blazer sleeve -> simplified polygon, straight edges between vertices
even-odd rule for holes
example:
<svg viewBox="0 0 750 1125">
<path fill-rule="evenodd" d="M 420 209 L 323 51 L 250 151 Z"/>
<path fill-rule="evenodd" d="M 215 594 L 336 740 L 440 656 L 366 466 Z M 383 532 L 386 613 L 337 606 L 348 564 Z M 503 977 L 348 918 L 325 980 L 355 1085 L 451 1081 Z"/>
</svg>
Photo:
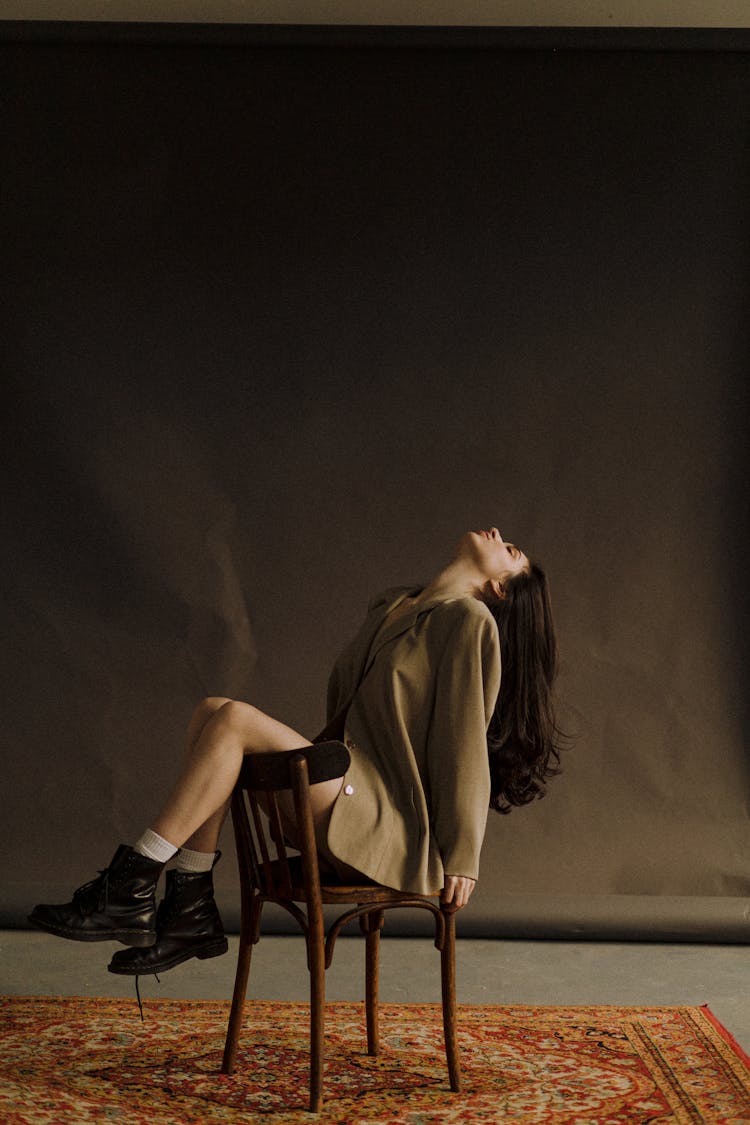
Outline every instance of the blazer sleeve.
<svg viewBox="0 0 750 1125">
<path fill-rule="evenodd" d="M 486 828 L 491 788 L 486 733 L 499 692 L 501 668 L 499 640 L 496 623 L 483 606 L 481 612 L 463 612 L 453 624 L 445 643 L 436 674 L 436 693 L 427 749 L 432 829 L 442 858 L 445 874 L 478 879 L 480 853 Z"/>
</svg>

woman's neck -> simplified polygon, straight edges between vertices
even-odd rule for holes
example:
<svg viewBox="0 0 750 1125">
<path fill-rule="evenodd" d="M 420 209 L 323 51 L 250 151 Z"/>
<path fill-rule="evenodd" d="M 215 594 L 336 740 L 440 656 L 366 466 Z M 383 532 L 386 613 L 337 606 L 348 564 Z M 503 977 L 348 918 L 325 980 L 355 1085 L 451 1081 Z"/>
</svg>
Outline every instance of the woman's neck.
<svg viewBox="0 0 750 1125">
<path fill-rule="evenodd" d="M 436 574 L 415 599 L 420 602 L 434 599 L 445 600 L 472 596 L 480 597 L 484 580 L 472 566 L 463 560 L 458 559 L 453 561 Z"/>
</svg>

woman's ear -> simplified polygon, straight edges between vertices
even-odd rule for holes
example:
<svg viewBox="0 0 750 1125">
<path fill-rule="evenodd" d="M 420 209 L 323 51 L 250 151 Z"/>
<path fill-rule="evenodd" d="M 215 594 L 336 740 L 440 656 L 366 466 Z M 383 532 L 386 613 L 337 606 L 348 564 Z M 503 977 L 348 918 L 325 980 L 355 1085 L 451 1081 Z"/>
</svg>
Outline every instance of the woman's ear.
<svg viewBox="0 0 750 1125">
<path fill-rule="evenodd" d="M 489 584 L 493 594 L 500 600 L 504 600 L 506 595 L 504 586 L 500 580 L 490 580 Z"/>
</svg>

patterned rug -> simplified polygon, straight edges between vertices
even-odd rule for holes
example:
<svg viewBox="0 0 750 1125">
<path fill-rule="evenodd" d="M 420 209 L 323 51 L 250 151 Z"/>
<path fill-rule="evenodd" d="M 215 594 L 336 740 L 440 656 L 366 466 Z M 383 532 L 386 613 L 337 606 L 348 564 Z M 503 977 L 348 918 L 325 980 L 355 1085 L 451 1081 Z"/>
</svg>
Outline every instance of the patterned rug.
<svg viewBox="0 0 750 1125">
<path fill-rule="evenodd" d="M 351 1003 L 329 1003 L 326 1028 L 325 1110 L 317 1119 L 307 1112 L 308 1008 L 302 1004 L 250 1002 L 235 1076 L 219 1075 L 228 1010 L 226 1002 L 151 1000 L 145 1005 L 145 1024 L 141 1024 L 135 1003 L 109 999 L 3 998 L 0 1031 L 0 1120 L 5 1125 L 56 1125 L 112 1122 L 121 1125 L 202 1125 L 261 1121 L 268 1125 L 292 1123 L 410 1125 L 487 1122 L 520 1125 L 684 1125 L 734 1125 L 750 1121 L 750 1061 L 705 1007 L 461 1007 L 459 1020 L 464 1092 L 449 1093 L 442 1042 L 441 1012 L 439 1005 L 382 1005 L 383 1054 L 375 1060 L 366 1055 L 363 1006 Z"/>
</svg>

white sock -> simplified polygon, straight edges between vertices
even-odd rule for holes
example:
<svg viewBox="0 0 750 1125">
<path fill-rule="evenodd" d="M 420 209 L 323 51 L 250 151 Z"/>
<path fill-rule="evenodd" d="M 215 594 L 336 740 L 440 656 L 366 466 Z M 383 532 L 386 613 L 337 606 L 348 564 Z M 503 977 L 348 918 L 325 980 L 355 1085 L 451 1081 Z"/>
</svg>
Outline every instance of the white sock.
<svg viewBox="0 0 750 1125">
<path fill-rule="evenodd" d="M 176 854 L 178 848 L 150 829 L 147 829 L 133 846 L 134 850 L 144 856 L 160 862 L 165 863 Z"/>
<path fill-rule="evenodd" d="M 212 869 L 216 856 L 215 852 L 206 853 L 183 848 L 179 849 L 176 861 L 176 869 L 185 872 L 193 872 L 197 873 L 210 871 Z"/>
</svg>

